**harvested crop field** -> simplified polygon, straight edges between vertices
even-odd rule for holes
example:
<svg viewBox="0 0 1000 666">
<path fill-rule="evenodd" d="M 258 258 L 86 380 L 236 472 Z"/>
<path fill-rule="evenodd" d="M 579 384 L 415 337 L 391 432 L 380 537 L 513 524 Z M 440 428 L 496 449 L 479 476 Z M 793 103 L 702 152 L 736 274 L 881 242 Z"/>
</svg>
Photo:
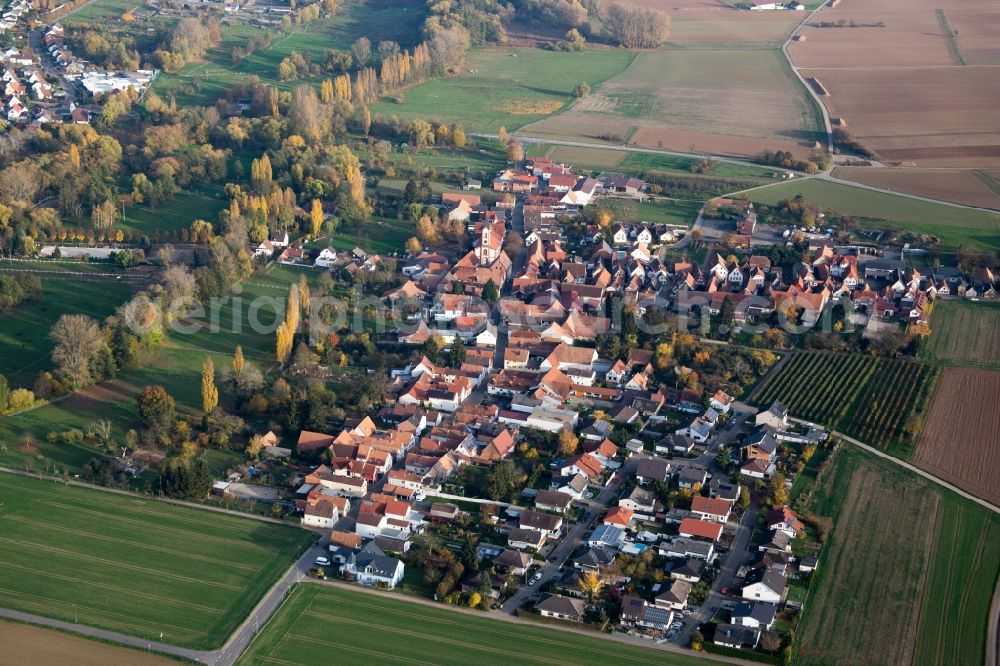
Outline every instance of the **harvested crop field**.
<svg viewBox="0 0 1000 666">
<path fill-rule="evenodd" d="M 970 368 L 953 367 L 945 370 L 927 416 L 913 462 L 921 468 L 995 504 L 1000 506 L 1000 372 Z"/>
<path fill-rule="evenodd" d="M 0 657 L 0 664 L 72 664 L 76 666 L 176 666 L 178 662 L 168 657 L 92 640 L 62 632 L 31 625 L 4 621 L 0 621 L 0 645 L 4 646 Z"/>
<path fill-rule="evenodd" d="M 1000 8 L 994 7 L 958 8 L 949 7 L 946 11 L 946 15 L 953 29 L 957 34 L 958 49 L 965 61 L 972 65 L 1000 65 Z"/>
<path fill-rule="evenodd" d="M 1000 184 L 984 171 L 976 169 L 925 169 L 858 167 L 843 167 L 834 170 L 833 175 L 838 178 L 894 191 L 977 207 L 1000 209 Z"/>
<path fill-rule="evenodd" d="M 820 556 L 821 566 L 812 579 L 796 639 L 796 663 L 815 665 L 880 665 L 911 664 L 943 666 L 983 663 L 989 607 L 1000 566 L 1000 516 L 886 460 L 879 459 L 855 447 L 842 445 L 821 472 L 808 506 L 811 513 L 833 518 L 834 528 Z"/>
<path fill-rule="evenodd" d="M 589 148 L 557 145 L 551 148 L 547 154 L 555 161 L 586 168 L 588 166 L 608 168 L 617 166 L 626 155 L 624 151 L 596 148 Z"/>
<path fill-rule="evenodd" d="M 864 145 L 878 153 L 883 160 L 892 163 L 912 163 L 917 166 L 995 166 L 1000 164 L 1000 107 L 995 103 L 1000 97 L 1000 69 L 991 67 L 918 67 L 906 69 L 824 69 L 802 70 L 803 75 L 818 77 L 831 94 L 823 100 L 832 116 L 846 118 L 848 128 Z"/>
<path fill-rule="evenodd" d="M 858 9 L 838 9 L 824 10 L 798 32 L 807 40 L 791 42 L 789 52 L 798 68 L 818 68 L 817 76 L 822 80 L 824 68 L 836 68 L 942 66 L 958 64 L 950 51 L 947 37 L 934 10 L 912 11 L 908 9 L 884 10 Z M 841 22 L 853 23 L 858 27 L 820 27 L 821 24 Z M 877 27 L 880 22 L 885 26 Z"/>
<path fill-rule="evenodd" d="M 671 22 L 669 42 L 672 48 L 681 47 L 694 43 L 702 45 L 720 45 L 779 44 L 784 41 L 803 17 L 793 12 L 745 12 L 728 8 L 720 10 L 684 10 L 671 12 Z"/>
<path fill-rule="evenodd" d="M 544 138 L 625 141 L 642 147 L 748 156 L 766 148 L 785 149 L 805 155 L 815 143 L 819 125 L 818 114 L 800 83 L 793 76 L 779 51 L 774 49 L 694 48 L 641 52 L 625 71 L 607 80 L 586 97 L 578 100 L 566 111 L 522 128 L 526 135 Z"/>
<path fill-rule="evenodd" d="M 994 102 L 1000 95 L 1000 72 L 990 65 L 1000 65 L 1000 12 L 992 0 L 958 0 L 944 4 L 934 0 L 918 0 L 902 5 L 894 0 L 844 0 L 836 8 L 822 11 L 799 33 L 807 39 L 791 43 L 789 53 L 803 75 L 816 77 L 831 93 L 822 99 L 832 117 L 845 118 L 849 130 L 862 144 L 878 153 L 883 161 L 911 166 L 984 167 L 1000 165 L 1000 110 Z M 820 27 L 841 24 L 851 27 Z"/>
<path fill-rule="evenodd" d="M 926 581 L 934 531 L 922 527 L 937 511 L 939 499 L 936 494 L 924 492 L 924 485 L 883 475 L 882 464 L 859 464 L 849 477 L 843 477 L 845 464 L 841 450 L 817 491 L 817 498 L 830 497 L 836 500 L 835 534 L 824 554 L 821 584 L 814 580 L 797 640 L 800 663 L 875 664 L 893 665 L 913 663 L 920 609 L 919 601 Z M 883 576 L 871 576 L 874 571 L 883 572 Z"/>
<path fill-rule="evenodd" d="M 930 324 L 931 334 L 922 351 L 922 357 L 929 361 L 1000 369 L 1000 305 L 954 299 L 939 299 L 934 305 Z"/>
</svg>

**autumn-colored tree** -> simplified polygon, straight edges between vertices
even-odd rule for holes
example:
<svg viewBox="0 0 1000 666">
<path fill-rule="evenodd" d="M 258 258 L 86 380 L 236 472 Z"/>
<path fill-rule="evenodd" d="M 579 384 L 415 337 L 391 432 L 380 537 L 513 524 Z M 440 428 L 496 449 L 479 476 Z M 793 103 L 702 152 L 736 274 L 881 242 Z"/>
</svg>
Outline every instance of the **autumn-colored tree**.
<svg viewBox="0 0 1000 666">
<path fill-rule="evenodd" d="M 613 220 L 612 212 L 607 209 L 602 207 L 597 209 L 595 216 L 595 221 L 599 227 L 604 228 L 608 227 Z"/>
<path fill-rule="evenodd" d="M 578 585 L 581 591 L 587 595 L 590 602 L 593 603 L 594 599 L 599 596 L 605 585 L 604 581 L 597 572 L 592 571 L 588 571 L 579 577 Z"/>
<path fill-rule="evenodd" d="M 420 253 L 422 249 L 422 245 L 420 241 L 417 237 L 410 237 L 406 242 L 405 248 L 407 252 L 411 255 L 416 255 Z"/>
<path fill-rule="evenodd" d="M 509 140 L 509 136 L 505 127 L 506 126 L 501 126 L 498 130 L 498 139 L 501 145 L 506 146 Z"/>
<path fill-rule="evenodd" d="M 253 160 L 251 166 L 251 181 L 255 190 L 259 191 L 263 191 L 271 184 L 273 176 L 272 173 L 272 166 L 268 156 L 265 153 L 261 158 Z"/>
<path fill-rule="evenodd" d="M 232 365 L 233 372 L 237 375 L 239 375 L 243 373 L 245 366 L 245 360 L 241 345 L 237 345 L 234 354 Z"/>
<path fill-rule="evenodd" d="M 124 234 L 123 230 L 120 229 L 116 231 L 115 236 L 115 240 L 120 243 L 124 240 Z"/>
<path fill-rule="evenodd" d="M 321 82 L 320 95 L 320 100 L 325 104 L 331 104 L 334 98 L 334 89 L 333 82 L 328 79 Z"/>
<path fill-rule="evenodd" d="M 439 239 L 438 231 L 428 215 L 424 215 L 417 221 L 416 230 L 417 238 L 426 245 L 435 242 Z"/>
<path fill-rule="evenodd" d="M 109 199 L 107 199 L 95 206 L 92 211 L 91 219 L 96 229 L 108 229 L 118 220 L 118 209 L 114 202 Z"/>
<path fill-rule="evenodd" d="M 579 440 L 570 427 L 565 426 L 559 431 L 558 438 L 558 450 L 560 455 L 565 456 L 572 456 L 576 451 L 579 444 Z"/>
<path fill-rule="evenodd" d="M 311 309 L 311 295 L 306 276 L 303 273 L 300 277 L 298 293 L 299 293 L 299 302 L 301 312 L 305 313 L 307 324 Z"/>
<path fill-rule="evenodd" d="M 372 124 L 372 117 L 367 105 L 362 108 L 362 116 L 361 120 L 362 124 L 362 129 L 363 133 L 367 136 L 370 132 Z"/>
<path fill-rule="evenodd" d="M 203 412 L 207 414 L 211 413 L 218 404 L 219 398 L 219 393 L 215 384 L 214 373 L 214 364 L 210 356 L 206 356 L 202 368 L 201 389 Z"/>
<path fill-rule="evenodd" d="M 462 127 L 454 124 L 451 131 L 451 139 L 452 145 L 458 148 L 464 148 L 467 144 L 467 137 Z"/>
<path fill-rule="evenodd" d="M 522 145 L 518 141 L 512 140 L 507 143 L 506 150 L 506 154 L 508 162 L 521 162 L 524 158 L 524 150 Z"/>
<path fill-rule="evenodd" d="M 294 336 L 287 323 L 283 322 L 278 327 L 276 331 L 276 357 L 279 363 L 283 365 L 287 362 L 291 354 L 292 348 L 292 344 Z"/>
<path fill-rule="evenodd" d="M 311 207 L 310 214 L 311 232 L 314 238 L 319 236 L 321 231 L 324 218 L 322 203 L 319 199 L 314 199 Z"/>
<path fill-rule="evenodd" d="M 294 336 L 299 329 L 301 313 L 300 310 L 300 298 L 298 286 L 294 284 L 290 286 L 288 300 L 285 315 L 285 323 L 291 335 Z"/>
<path fill-rule="evenodd" d="M 249 441 L 248 445 L 245 450 L 248 456 L 253 459 L 257 459 L 264 448 L 265 448 L 266 444 L 263 437 L 256 433 Z"/>
</svg>

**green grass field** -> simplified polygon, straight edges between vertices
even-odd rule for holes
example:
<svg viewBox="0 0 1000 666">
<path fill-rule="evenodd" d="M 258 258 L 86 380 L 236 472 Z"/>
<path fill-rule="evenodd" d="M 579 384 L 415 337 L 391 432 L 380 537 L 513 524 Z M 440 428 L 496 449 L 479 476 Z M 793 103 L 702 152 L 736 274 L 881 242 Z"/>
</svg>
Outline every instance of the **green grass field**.
<svg viewBox="0 0 1000 666">
<path fill-rule="evenodd" d="M 1000 216 L 982 211 L 934 203 L 813 179 L 789 182 L 748 192 L 747 196 L 754 202 L 772 205 L 781 200 L 801 194 L 808 202 L 819 206 L 827 211 L 857 217 L 860 227 L 871 229 L 902 228 L 939 237 L 941 249 L 955 251 L 961 244 L 991 251 L 1000 249 Z"/>
<path fill-rule="evenodd" d="M 0 606 L 121 632 L 186 647 L 206 649 L 220 646 L 268 589 L 313 539 L 313 534 L 304 530 L 141 499 L 6 474 L 0 476 L 0 572 Z"/>
<path fill-rule="evenodd" d="M 614 212 L 616 218 L 628 222 L 644 222 L 658 224 L 671 224 L 684 225 L 689 227 L 693 224 L 702 205 L 702 201 L 671 199 L 661 199 L 654 202 L 638 202 L 633 200 L 619 199 L 602 199 L 600 205 Z"/>
<path fill-rule="evenodd" d="M 87 281 L 59 275 L 41 274 L 43 296 L 41 301 L 25 303 L 0 318 L 0 374 L 5 375 L 13 386 L 31 386 L 38 373 L 51 368 L 50 355 L 53 346 L 48 334 L 58 318 L 64 314 L 86 314 L 100 321 L 128 299 L 131 291 L 127 283 L 110 278 L 97 281 Z M 109 265 L 30 262 L 1 262 L 0 268 L 36 268 L 47 271 L 116 272 L 115 268 Z"/>
<path fill-rule="evenodd" d="M 172 232 L 190 228 L 192 222 L 198 219 L 207 220 L 217 231 L 219 227 L 219 213 L 228 206 L 228 198 L 216 196 L 223 194 L 223 186 L 208 184 L 196 184 L 190 189 L 182 191 L 156 208 L 145 205 L 134 205 L 126 209 L 124 222 L 120 226 L 148 235 L 155 230 Z"/>
<path fill-rule="evenodd" d="M 347 50 L 358 37 L 367 36 L 375 46 L 382 40 L 396 41 L 404 48 L 410 48 L 418 41 L 420 27 L 426 15 L 424 4 L 414 0 L 401 0 L 390 2 L 367 1 L 342 3 L 335 16 L 321 19 L 295 28 L 285 35 L 272 28 L 273 42 L 269 47 L 258 51 L 234 65 L 231 55 L 233 48 L 246 46 L 251 38 L 264 33 L 264 29 L 242 24 L 226 25 L 220 46 L 208 52 L 202 62 L 188 64 L 177 73 L 166 73 L 157 78 L 154 88 L 162 96 L 173 95 L 179 104 L 211 105 L 223 91 L 250 75 L 258 76 L 263 82 L 288 90 L 303 83 L 318 85 L 323 76 L 294 81 L 279 81 L 277 69 L 280 62 L 294 51 L 320 63 L 327 49 Z"/>
<path fill-rule="evenodd" d="M 407 600 L 369 594 L 348 589 L 307 584 L 296 587 L 237 663 L 242 665 L 275 663 L 294 665 L 325 663 L 335 654 L 337 665 L 402 663 L 465 666 L 484 664 L 595 664 L 622 663 L 670 666 L 696 666 L 706 663 L 699 659 L 586 636 L 564 633 L 542 626 L 533 626 L 497 621 L 484 614 L 480 617 L 451 610 L 414 604 Z"/>
<path fill-rule="evenodd" d="M 989 303 L 938 299 L 934 305 L 930 324 L 931 334 L 920 353 L 924 359 L 933 362 L 995 368 L 1000 367 L 1000 306 Z"/>
<path fill-rule="evenodd" d="M 848 664 L 886 664 L 911 663 L 920 665 L 983 664 L 988 611 L 1000 567 L 1000 517 L 886 461 L 851 447 L 841 449 L 822 473 L 809 510 L 834 519 L 834 529 L 820 557 L 820 568 L 813 578 L 796 639 L 796 663 L 817 666 Z"/>
<path fill-rule="evenodd" d="M 109 419 L 119 435 L 136 426 L 134 397 L 146 385 L 163 385 L 175 400 L 179 416 L 200 419 L 200 369 L 206 355 L 211 356 L 218 371 L 229 367 L 236 344 L 242 345 L 247 360 L 266 370 L 273 364 L 274 333 L 254 332 L 250 324 L 251 305 L 256 297 L 285 298 L 290 284 L 297 282 L 302 272 L 314 281 L 320 273 L 311 269 L 274 265 L 268 272 L 253 277 L 242 286 L 241 301 L 225 300 L 214 311 L 207 307 L 204 316 L 197 319 L 200 330 L 190 333 L 171 332 L 164 344 L 138 367 L 121 373 L 113 380 L 83 389 L 65 398 L 20 414 L 0 419 L 0 464 L 23 468 L 29 464 L 38 470 L 50 464 L 74 473 L 98 452 L 85 445 L 52 444 L 47 441 L 47 433 L 64 431 L 72 428 L 83 429 L 98 419 Z M 274 306 L 265 303 L 256 313 L 257 320 L 266 327 L 275 321 Z M 19 446 L 29 434 L 35 445 L 27 449 Z M 227 391 L 220 385 L 223 407 L 227 404 Z M 225 461 L 220 459 L 217 472 L 225 471 Z M 210 326 L 213 317 L 218 326 Z"/>
<path fill-rule="evenodd" d="M 467 70 L 457 77 L 432 80 L 395 93 L 370 107 L 372 114 L 405 118 L 437 118 L 460 123 L 467 131 L 495 133 L 501 125 L 511 131 L 555 113 L 573 101 L 572 90 L 580 81 L 586 81 L 592 87 L 622 71 L 631 63 L 634 53 L 623 50 L 606 50 L 569 53 L 532 49 L 497 49 L 471 51 Z M 456 103 L 456 100 L 475 100 L 475 103 Z M 406 101 L 397 103 L 391 99 L 400 96 Z"/>
</svg>

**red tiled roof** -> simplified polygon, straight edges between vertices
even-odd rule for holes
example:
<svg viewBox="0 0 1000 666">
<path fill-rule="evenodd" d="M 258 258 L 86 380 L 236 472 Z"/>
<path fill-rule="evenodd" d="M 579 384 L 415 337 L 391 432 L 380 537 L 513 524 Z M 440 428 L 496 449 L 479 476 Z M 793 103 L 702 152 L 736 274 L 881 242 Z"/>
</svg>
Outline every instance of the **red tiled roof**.
<svg viewBox="0 0 1000 666">
<path fill-rule="evenodd" d="M 714 540 L 718 540 L 722 533 L 723 525 L 719 523 L 705 521 L 689 518 L 684 518 L 681 522 L 679 529 L 679 533 L 706 538 Z"/>
</svg>

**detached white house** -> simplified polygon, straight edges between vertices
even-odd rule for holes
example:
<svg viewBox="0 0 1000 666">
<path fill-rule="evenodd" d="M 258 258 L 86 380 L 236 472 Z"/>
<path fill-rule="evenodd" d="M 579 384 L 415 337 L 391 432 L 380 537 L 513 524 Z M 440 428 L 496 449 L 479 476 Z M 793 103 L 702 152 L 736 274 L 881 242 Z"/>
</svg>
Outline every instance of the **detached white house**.
<svg viewBox="0 0 1000 666">
<path fill-rule="evenodd" d="M 315 267 L 328 268 L 333 266 L 337 258 L 337 253 L 335 249 L 331 248 L 324 248 L 314 262 Z"/>
<path fill-rule="evenodd" d="M 353 576 L 354 580 L 362 584 L 371 586 L 382 585 L 392 589 L 402 581 L 405 569 L 402 561 L 388 556 L 372 541 L 355 553 L 351 554 L 341 568 L 341 572 Z"/>
</svg>

